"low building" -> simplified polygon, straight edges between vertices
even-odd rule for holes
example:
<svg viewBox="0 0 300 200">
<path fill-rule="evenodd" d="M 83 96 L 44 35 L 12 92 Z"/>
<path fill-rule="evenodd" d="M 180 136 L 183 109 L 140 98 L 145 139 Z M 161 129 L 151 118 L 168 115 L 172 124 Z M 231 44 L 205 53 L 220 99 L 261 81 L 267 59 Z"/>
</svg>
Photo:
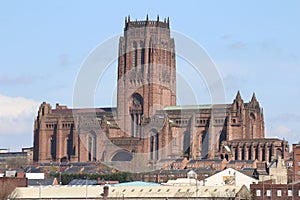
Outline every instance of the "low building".
<svg viewBox="0 0 300 200">
<path fill-rule="evenodd" d="M 194 159 L 196 160 L 191 160 L 187 163 L 187 167 L 188 169 L 205 168 L 212 168 L 216 170 L 223 170 L 225 167 L 226 169 L 227 161 L 226 159 Z"/>
<path fill-rule="evenodd" d="M 25 152 L 6 152 L 2 151 L 1 153 L 0 151 L 0 169 L 6 169 L 11 168 L 16 169 L 28 164 L 28 154 Z"/>
<path fill-rule="evenodd" d="M 238 171 L 248 176 L 258 180 L 259 178 L 259 174 L 257 170 L 258 169 L 252 168 L 245 168 L 238 170 Z"/>
<path fill-rule="evenodd" d="M 257 162 L 257 160 L 229 160 L 227 164 L 227 168 L 233 168 L 237 170 L 239 170 L 245 168 L 257 168 L 256 164 Z"/>
<path fill-rule="evenodd" d="M 273 199 L 274 200 L 278 199 L 295 200 L 300 200 L 300 183 L 292 184 L 273 184 L 271 180 L 263 182 L 259 182 L 258 184 L 252 184 L 250 185 L 250 189 L 252 197 L 253 200 Z"/>
<path fill-rule="evenodd" d="M 178 200 L 187 199 L 250 199 L 250 193 L 245 186 L 218 186 L 186 187 L 182 186 L 178 187 L 174 186 L 109 186 L 96 186 L 63 186 L 41 187 L 22 187 L 18 188 L 11 194 L 17 197 L 19 199 L 67 199 L 115 199 L 132 199 L 130 200 L 136 199 L 167 200 L 176 199 Z M 103 189 L 107 187 L 107 191 Z"/>
<path fill-rule="evenodd" d="M 187 166 L 188 160 L 185 156 L 185 158 L 176 159 L 171 165 L 171 169 L 185 169 Z"/>
<path fill-rule="evenodd" d="M 161 160 L 157 161 L 157 164 L 158 168 L 166 170 L 171 169 L 172 169 L 172 164 L 174 161 L 174 159 L 171 159 L 167 158 L 165 159 L 159 159 Z"/>
<path fill-rule="evenodd" d="M 234 169 L 230 168 L 228 168 L 209 177 L 205 179 L 200 181 L 200 185 L 211 186 L 225 186 L 229 185 L 236 186 L 240 186 L 244 185 L 248 188 L 250 188 L 250 184 L 259 182 L 258 181 L 258 180 L 244 174 Z"/>
<path fill-rule="evenodd" d="M 284 161 L 281 157 L 282 156 L 278 156 L 277 158 L 272 160 L 268 166 L 267 168 L 268 174 L 264 175 L 260 174 L 259 177 L 259 179 L 260 181 L 273 180 L 274 185 L 275 184 L 287 184 L 288 180 L 288 173 L 286 165 Z"/>
<path fill-rule="evenodd" d="M 16 187 L 27 187 L 27 180 L 26 178 L 8 177 L 0 177 L 0 199 L 7 199 L 8 195 L 12 193 L 13 189 L 14 191 Z"/>
</svg>

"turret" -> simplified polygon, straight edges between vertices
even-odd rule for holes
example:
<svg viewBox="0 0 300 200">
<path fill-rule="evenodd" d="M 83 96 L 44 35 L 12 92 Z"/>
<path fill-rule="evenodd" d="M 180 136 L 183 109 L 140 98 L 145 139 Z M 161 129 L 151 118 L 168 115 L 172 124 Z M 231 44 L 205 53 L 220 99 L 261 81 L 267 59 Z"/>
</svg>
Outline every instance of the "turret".
<svg viewBox="0 0 300 200">
<path fill-rule="evenodd" d="M 249 106 L 250 108 L 259 109 L 259 102 L 257 101 L 255 93 L 253 93 L 251 100 L 249 103 Z"/>
<path fill-rule="evenodd" d="M 40 117 L 51 113 L 52 111 L 51 105 L 46 103 L 47 102 L 44 102 L 40 105 L 38 113 L 38 117 Z"/>
<path fill-rule="evenodd" d="M 233 106 L 232 107 L 233 111 L 238 111 L 242 112 L 241 111 L 244 106 L 244 102 L 240 94 L 240 91 L 238 91 L 236 97 L 233 102 Z"/>
</svg>

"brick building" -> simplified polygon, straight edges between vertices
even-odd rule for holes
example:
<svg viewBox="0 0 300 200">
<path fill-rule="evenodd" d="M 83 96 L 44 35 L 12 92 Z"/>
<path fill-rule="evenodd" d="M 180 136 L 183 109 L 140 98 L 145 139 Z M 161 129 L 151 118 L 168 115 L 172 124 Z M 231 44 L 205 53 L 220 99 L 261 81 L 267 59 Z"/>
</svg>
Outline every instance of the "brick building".
<svg viewBox="0 0 300 200">
<path fill-rule="evenodd" d="M 21 178 L 17 177 L 0 177 L 0 199 L 8 199 L 8 197 L 11 193 L 16 187 L 27 187 L 27 179 L 24 177 Z M 15 198 L 15 196 L 12 196 L 11 199 Z"/>
<path fill-rule="evenodd" d="M 293 155 L 293 180 L 299 180 L 300 178 L 300 143 L 296 144 L 294 144 L 292 145 L 293 153 L 292 151 Z"/>
<path fill-rule="evenodd" d="M 211 168 L 217 170 L 222 170 L 226 168 L 227 164 L 227 160 L 225 159 L 196 159 L 194 160 L 190 160 L 187 165 L 188 170 L 189 169 L 206 168 Z"/>
<path fill-rule="evenodd" d="M 127 161 L 138 159 L 136 155 L 143 154 L 143 164 L 151 166 L 156 165 L 157 161 L 163 159 L 175 159 L 185 157 L 193 159 L 242 159 L 238 149 L 236 156 L 232 154 L 236 149 L 233 144 L 245 147 L 245 141 L 256 140 L 257 152 L 250 157 L 244 155 L 243 159 L 260 160 L 269 159 L 259 150 L 261 145 L 266 148 L 265 152 L 275 153 L 268 149 L 273 148 L 272 141 L 264 139 L 264 119 L 262 109 L 254 94 L 249 102 L 244 102 L 239 92 L 231 104 L 179 106 L 176 103 L 176 65 L 175 42 L 171 36 L 169 18 L 162 21 L 158 19 L 152 21 L 147 18 L 145 21 L 132 21 L 126 17 L 124 34 L 119 41 L 117 108 L 72 109 L 58 104 L 53 108 L 45 102 L 40 105 L 34 128 L 34 160 L 40 162 L 47 162 L 65 160 L 77 162 L 94 161 L 110 162 L 119 161 Z M 284 158 L 289 149 L 285 145 L 277 146 L 275 151 L 279 151 Z M 224 141 L 233 143 L 223 143 Z"/>
<path fill-rule="evenodd" d="M 261 182 L 257 184 L 252 184 L 250 185 L 250 189 L 252 197 L 253 200 L 272 199 L 274 200 L 279 199 L 284 199 L 289 200 L 287 199 L 294 200 L 299 200 L 300 198 L 300 185 L 299 183 L 295 184 L 276 184 L 272 183 L 272 179 L 267 182 L 266 181 L 263 183 Z"/>
</svg>

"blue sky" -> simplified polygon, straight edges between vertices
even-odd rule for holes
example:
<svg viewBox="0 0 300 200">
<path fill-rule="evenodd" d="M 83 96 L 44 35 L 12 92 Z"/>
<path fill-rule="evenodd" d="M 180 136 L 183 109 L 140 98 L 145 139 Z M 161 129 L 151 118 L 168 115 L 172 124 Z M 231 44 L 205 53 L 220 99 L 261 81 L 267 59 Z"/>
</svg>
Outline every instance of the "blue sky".
<svg viewBox="0 0 300 200">
<path fill-rule="evenodd" d="M 167 1 L 34 1 L 8 1 L 0 3 L 0 144 L 0 148 L 9 148 L 13 150 L 18 150 L 22 147 L 32 146 L 33 122 L 37 107 L 43 101 L 50 102 L 54 107 L 56 102 L 72 107 L 72 95 L 74 83 L 82 62 L 97 45 L 114 35 L 122 32 L 124 25 L 125 16 L 130 15 L 132 19 L 144 20 L 148 13 L 150 19 L 155 19 L 158 13 L 161 18 L 170 17 L 171 28 L 191 38 L 204 48 L 216 65 L 223 79 L 226 91 L 227 103 L 231 103 L 239 89 L 245 101 L 249 101 L 254 91 L 264 111 L 266 132 L 267 137 L 276 137 L 288 139 L 290 144 L 300 141 L 300 129 L 298 121 L 300 120 L 300 107 L 298 103 L 300 96 L 300 47 L 300 30 L 299 26 L 300 12 L 300 1 L 278 1 L 196 1 Z M 106 98 L 105 91 L 98 90 L 96 97 L 96 106 L 110 106 L 111 98 Z M 109 81 L 110 85 L 104 88 L 108 91 L 115 86 L 115 69 L 111 68 L 105 79 Z M 190 83 L 197 89 L 198 81 Z M 179 73 L 183 73 L 182 66 L 178 66 Z M 203 98 L 204 104 L 209 102 Z"/>
</svg>

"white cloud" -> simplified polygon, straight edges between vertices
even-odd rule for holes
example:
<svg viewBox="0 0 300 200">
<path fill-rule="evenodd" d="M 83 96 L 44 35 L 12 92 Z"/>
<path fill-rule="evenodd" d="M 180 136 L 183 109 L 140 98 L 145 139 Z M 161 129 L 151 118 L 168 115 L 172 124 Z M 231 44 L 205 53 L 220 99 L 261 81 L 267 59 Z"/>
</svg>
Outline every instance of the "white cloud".
<svg viewBox="0 0 300 200">
<path fill-rule="evenodd" d="M 32 134 L 33 122 L 38 110 L 39 103 L 31 99 L 29 99 L 21 97 L 12 97 L 0 95 L 0 135 L 4 135 L 27 134 Z"/>
<path fill-rule="evenodd" d="M 285 125 L 278 125 L 274 127 L 266 130 L 266 136 L 268 137 L 275 138 L 284 139 L 288 141 L 290 145 L 294 143 L 298 143 L 299 139 L 299 133 L 294 129 Z"/>
</svg>

